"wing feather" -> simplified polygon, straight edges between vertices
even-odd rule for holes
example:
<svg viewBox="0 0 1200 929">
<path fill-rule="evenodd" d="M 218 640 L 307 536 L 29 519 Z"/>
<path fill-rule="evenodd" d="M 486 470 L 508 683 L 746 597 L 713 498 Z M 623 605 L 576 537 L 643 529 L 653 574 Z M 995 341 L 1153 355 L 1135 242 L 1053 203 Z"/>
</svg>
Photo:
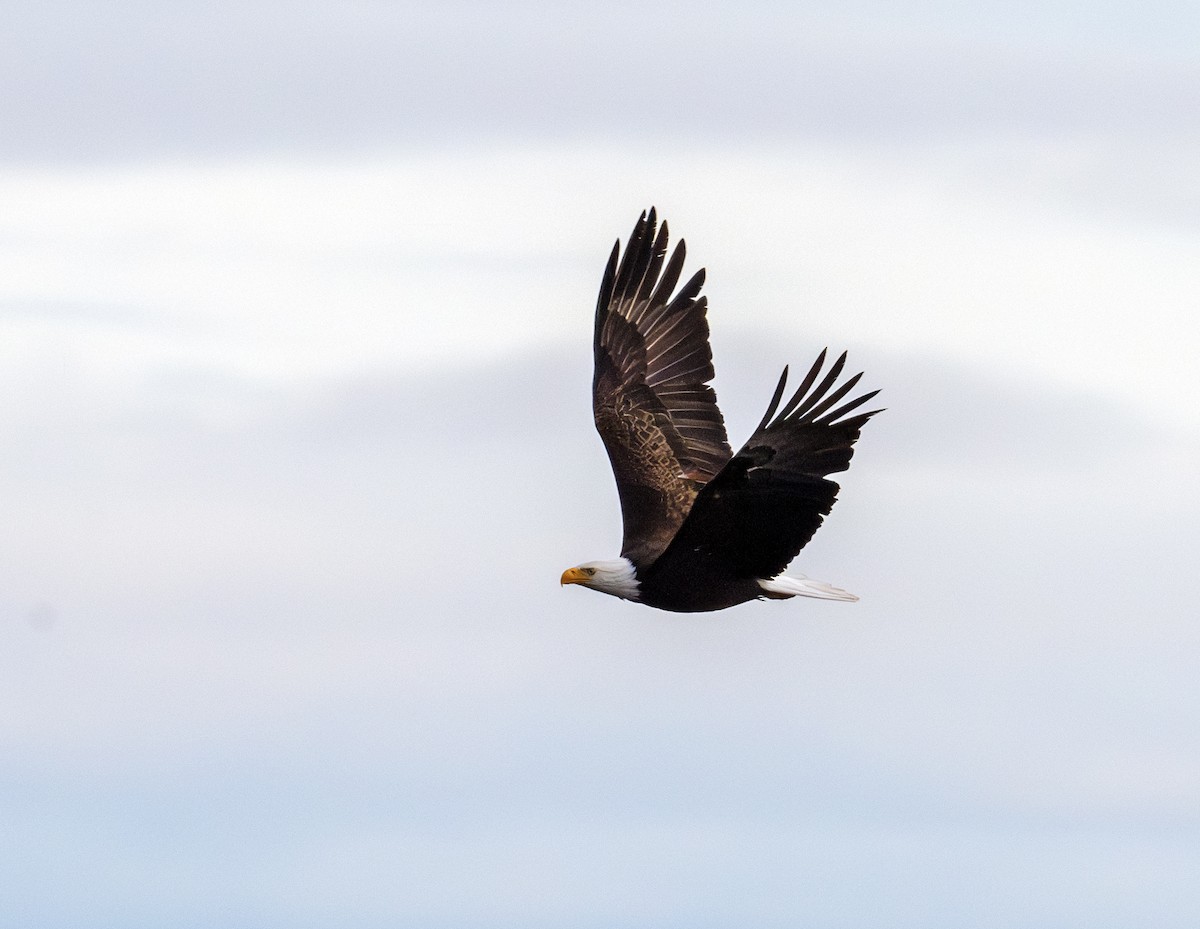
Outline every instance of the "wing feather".
<svg viewBox="0 0 1200 929">
<path fill-rule="evenodd" d="M 705 274 L 699 271 L 671 297 L 681 276 L 687 249 L 682 240 L 667 259 L 669 235 L 666 222 L 658 228 L 654 208 L 640 217 L 621 256 L 619 242 L 613 247 L 601 285 L 595 320 L 593 403 L 595 422 L 609 456 L 621 501 L 624 529 L 622 555 L 637 563 L 648 563 L 662 553 L 685 520 L 701 487 L 721 470 L 731 457 L 725 426 L 709 381 L 714 377 L 706 316 L 707 300 L 699 295 Z"/>
<path fill-rule="evenodd" d="M 794 394 L 776 415 L 787 385 L 786 367 L 762 421 L 746 444 L 701 491 L 676 537 L 654 566 L 669 573 L 694 571 L 702 560 L 709 572 L 716 563 L 730 576 L 744 578 L 771 578 L 781 573 L 815 533 L 834 504 L 839 486 L 827 476 L 847 469 L 862 427 L 879 409 L 844 418 L 879 393 L 871 390 L 830 412 L 858 383 L 862 374 L 853 376 L 831 391 L 845 366 L 846 354 L 842 354 L 814 388 L 827 358 L 823 350 Z"/>
</svg>

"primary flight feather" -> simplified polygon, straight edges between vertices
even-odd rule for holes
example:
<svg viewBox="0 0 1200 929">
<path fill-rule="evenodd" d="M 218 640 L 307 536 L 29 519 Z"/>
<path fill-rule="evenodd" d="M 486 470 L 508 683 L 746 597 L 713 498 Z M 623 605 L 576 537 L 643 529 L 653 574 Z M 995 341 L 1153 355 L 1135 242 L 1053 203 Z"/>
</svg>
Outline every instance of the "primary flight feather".
<svg viewBox="0 0 1200 929">
<path fill-rule="evenodd" d="M 854 413 L 878 393 L 874 390 L 842 403 L 858 383 L 861 373 L 837 385 L 845 364 L 844 352 L 823 375 L 827 352 L 822 351 L 791 398 L 782 407 L 788 372 L 785 368 L 764 417 L 746 444 L 733 455 L 710 381 L 714 377 L 701 269 L 676 292 L 687 251 L 681 240 L 667 261 L 668 227 L 658 227 L 654 208 L 639 218 L 622 257 L 617 241 L 604 272 L 595 316 L 593 402 L 595 424 L 610 458 L 621 504 L 624 530 L 620 559 L 584 563 L 563 573 L 562 584 L 577 584 L 661 609 L 682 612 L 714 611 L 758 598 L 784 599 L 797 595 L 840 600 L 858 598 L 829 584 L 782 573 L 830 512 L 839 488 L 827 475 L 847 469 L 862 427 L 876 411 Z"/>
</svg>

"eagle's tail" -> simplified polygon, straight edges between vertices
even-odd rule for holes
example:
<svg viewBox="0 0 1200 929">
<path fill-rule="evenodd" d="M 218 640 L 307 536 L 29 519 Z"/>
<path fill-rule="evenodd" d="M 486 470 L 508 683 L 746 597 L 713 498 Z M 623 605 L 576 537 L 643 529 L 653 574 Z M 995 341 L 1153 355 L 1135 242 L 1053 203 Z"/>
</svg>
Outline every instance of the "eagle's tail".
<svg viewBox="0 0 1200 929">
<path fill-rule="evenodd" d="M 796 596 L 802 596 L 822 599 L 844 601 L 856 601 L 860 598 L 853 594 L 824 582 L 808 578 L 802 575 L 781 575 L 769 579 L 759 579 L 758 583 L 767 598 L 776 599 L 784 599 Z"/>
</svg>

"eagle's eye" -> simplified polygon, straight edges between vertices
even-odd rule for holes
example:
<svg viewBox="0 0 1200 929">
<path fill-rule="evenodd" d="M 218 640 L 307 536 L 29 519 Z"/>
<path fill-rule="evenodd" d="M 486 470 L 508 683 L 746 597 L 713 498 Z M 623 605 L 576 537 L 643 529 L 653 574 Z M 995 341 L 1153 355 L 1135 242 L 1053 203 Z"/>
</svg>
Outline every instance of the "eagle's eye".
<svg viewBox="0 0 1200 929">
<path fill-rule="evenodd" d="M 584 569 L 585 573 L 589 576 L 594 576 L 596 573 L 596 568 L 589 567 Z"/>
</svg>

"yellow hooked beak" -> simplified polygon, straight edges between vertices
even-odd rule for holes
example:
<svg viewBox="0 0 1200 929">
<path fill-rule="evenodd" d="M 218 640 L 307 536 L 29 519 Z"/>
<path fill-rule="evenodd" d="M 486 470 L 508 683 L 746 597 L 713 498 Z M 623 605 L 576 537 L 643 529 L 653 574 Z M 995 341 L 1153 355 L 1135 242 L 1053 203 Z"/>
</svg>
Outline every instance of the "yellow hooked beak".
<svg viewBox="0 0 1200 929">
<path fill-rule="evenodd" d="M 592 574 L 582 568 L 576 567 L 572 567 L 563 572 L 560 582 L 560 586 L 571 584 L 582 584 L 591 579 Z"/>
</svg>

